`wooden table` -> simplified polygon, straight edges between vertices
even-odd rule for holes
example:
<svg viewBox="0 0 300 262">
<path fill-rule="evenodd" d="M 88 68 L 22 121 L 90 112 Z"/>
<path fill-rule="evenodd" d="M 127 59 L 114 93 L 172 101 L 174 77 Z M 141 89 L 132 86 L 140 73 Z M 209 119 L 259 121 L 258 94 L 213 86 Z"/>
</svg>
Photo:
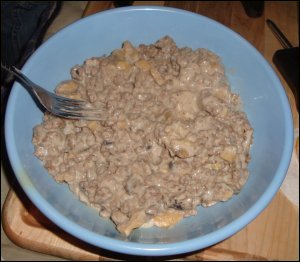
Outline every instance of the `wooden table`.
<svg viewBox="0 0 300 262">
<path fill-rule="evenodd" d="M 192 260 L 299 260 L 299 210 L 279 191 L 268 207 L 253 221 L 245 228 L 230 238 L 209 248 L 193 253 L 167 258 L 169 259 Z M 188 10 L 210 17 L 224 24 L 240 34 L 258 49 L 272 65 L 272 55 L 278 49 L 282 48 L 265 23 L 267 18 L 272 19 L 285 34 L 293 45 L 298 46 L 299 37 L 298 32 L 297 2 L 266 2 L 263 16 L 256 18 L 250 18 L 246 15 L 240 2 L 230 1 L 196 1 L 153 1 L 147 2 L 135 1 L 133 5 L 149 5 L 170 6 Z M 16 194 L 12 189 L 6 200 L 3 211 L 3 227 L 7 235 L 16 243 L 25 248 L 69 259 L 80 260 L 132 259 L 132 257 L 120 255 L 93 247 L 71 236 L 59 229 L 40 213 L 26 197 L 19 192 Z M 112 1 L 90 1 L 83 15 L 84 16 L 107 9 L 114 8 Z M 299 129 L 299 116 L 295 106 L 295 100 L 285 81 L 281 78 L 289 98 L 292 108 L 295 127 Z"/>
</svg>

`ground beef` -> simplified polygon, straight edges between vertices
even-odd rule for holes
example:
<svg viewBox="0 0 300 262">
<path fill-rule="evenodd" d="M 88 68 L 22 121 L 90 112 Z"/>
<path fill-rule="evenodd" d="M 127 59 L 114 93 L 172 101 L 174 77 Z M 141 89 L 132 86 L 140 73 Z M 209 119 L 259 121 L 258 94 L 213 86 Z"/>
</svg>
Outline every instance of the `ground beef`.
<svg viewBox="0 0 300 262">
<path fill-rule="evenodd" d="M 59 95 L 87 100 L 96 108 L 98 103 L 106 103 L 107 119 L 102 121 L 68 120 L 45 114 L 43 123 L 34 128 L 33 141 L 36 156 L 42 160 L 44 165 L 57 182 L 67 182 L 71 190 L 85 203 L 99 210 L 100 215 L 112 219 L 119 231 L 127 235 L 134 229 L 146 224 L 166 227 L 176 224 L 184 217 L 197 214 L 197 205 L 211 206 L 220 201 L 226 201 L 239 192 L 248 178 L 249 151 L 253 132 L 246 115 L 241 109 L 238 95 L 232 93 L 219 57 L 207 49 L 198 49 L 194 51 L 188 47 L 178 48 L 172 39 L 167 36 L 150 45 L 143 44 L 136 48 L 126 41 L 120 49 L 114 51 L 108 56 L 87 59 L 83 65 L 77 65 L 71 69 L 72 80 L 63 82 L 56 90 Z"/>
</svg>

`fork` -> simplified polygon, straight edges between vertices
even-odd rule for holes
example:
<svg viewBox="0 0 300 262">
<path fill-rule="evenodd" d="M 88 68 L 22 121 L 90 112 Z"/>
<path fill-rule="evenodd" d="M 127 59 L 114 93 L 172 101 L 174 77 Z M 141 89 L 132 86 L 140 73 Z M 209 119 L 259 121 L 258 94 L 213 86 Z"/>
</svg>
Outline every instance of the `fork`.
<svg viewBox="0 0 300 262">
<path fill-rule="evenodd" d="M 59 117 L 74 119 L 93 120 L 104 120 L 105 118 L 104 108 L 91 108 L 89 104 L 85 101 L 72 99 L 57 95 L 53 93 L 48 91 L 40 86 L 36 84 L 26 77 L 20 70 L 13 66 L 9 67 L 4 66 L 1 62 L 1 68 L 14 75 L 16 78 L 26 89 L 33 97 L 36 102 L 38 101 L 47 111 Z"/>
</svg>

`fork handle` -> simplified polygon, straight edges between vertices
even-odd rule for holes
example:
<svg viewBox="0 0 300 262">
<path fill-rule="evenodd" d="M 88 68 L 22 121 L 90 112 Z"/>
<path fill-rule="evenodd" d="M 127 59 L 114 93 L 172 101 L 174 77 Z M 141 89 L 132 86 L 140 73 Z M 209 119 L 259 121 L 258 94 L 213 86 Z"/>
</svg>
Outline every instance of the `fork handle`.
<svg viewBox="0 0 300 262">
<path fill-rule="evenodd" d="M 32 81 L 27 78 L 19 69 L 14 66 L 11 66 L 11 68 L 8 68 L 1 63 L 1 68 L 14 75 L 17 79 L 17 80 L 21 82 L 26 89 L 30 92 L 34 91 L 33 90 L 32 85 L 35 85 Z"/>
<path fill-rule="evenodd" d="M 11 71 L 14 75 L 15 76 L 16 76 L 19 81 L 23 83 L 26 87 L 32 89 L 31 85 L 36 85 L 31 81 L 17 68 L 13 66 L 10 68 L 12 68 Z"/>
</svg>

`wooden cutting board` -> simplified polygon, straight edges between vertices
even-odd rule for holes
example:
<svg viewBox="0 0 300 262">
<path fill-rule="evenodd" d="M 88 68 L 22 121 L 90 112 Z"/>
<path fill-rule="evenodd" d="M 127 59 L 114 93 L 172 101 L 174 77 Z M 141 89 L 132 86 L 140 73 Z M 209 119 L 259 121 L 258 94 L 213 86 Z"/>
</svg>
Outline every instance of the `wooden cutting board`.
<svg viewBox="0 0 300 262">
<path fill-rule="evenodd" d="M 242 230 L 236 234 L 220 243 L 200 251 L 188 254 L 174 256 L 164 257 L 164 259 L 189 260 L 232 260 L 236 261 L 249 260 L 298 260 L 299 256 L 299 216 L 298 211 L 280 191 L 279 191 L 271 203 L 258 217 Z M 103 260 L 112 259 L 131 260 L 136 257 L 114 253 L 90 245 L 68 234 L 56 226 L 41 213 L 28 199 L 24 194 L 17 196 L 14 190 L 10 190 L 3 207 L 2 222 L 4 230 L 7 235 L 13 242 L 22 247 L 39 252 L 73 260 Z"/>
<path fill-rule="evenodd" d="M 299 210 L 279 191 L 265 210 L 253 221 L 241 231 L 220 243 L 206 249 L 189 254 L 167 257 L 162 259 L 190 260 L 299 260 Z M 25 248 L 43 253 L 74 260 L 101 260 L 114 259 L 131 260 L 136 259 L 136 257 L 113 253 L 90 245 L 77 239 L 63 231 L 46 218 L 28 199 L 18 187 L 16 190 L 10 190 L 5 202 L 2 212 L 2 222 L 3 228 L 10 239 L 15 243 Z M 265 8 L 263 17 L 253 19 L 245 15 L 240 2 L 226 1 L 135 1 L 134 5 L 162 5 L 180 8 L 195 12 L 212 18 L 224 24 L 239 33 L 256 47 L 272 65 L 272 54 L 281 47 L 273 35 L 266 27 L 265 22 L 267 18 L 273 19 L 286 35 L 292 44 L 298 45 L 299 38 L 298 33 L 297 2 L 265 2 Z M 85 11 L 84 16 L 107 9 L 113 8 L 112 1 L 90 1 Z M 288 95 L 292 108 L 295 126 L 299 128 L 299 116 L 295 106 L 295 99 L 283 79 L 281 79 Z M 141 260 L 150 260 L 146 257 Z"/>
</svg>

